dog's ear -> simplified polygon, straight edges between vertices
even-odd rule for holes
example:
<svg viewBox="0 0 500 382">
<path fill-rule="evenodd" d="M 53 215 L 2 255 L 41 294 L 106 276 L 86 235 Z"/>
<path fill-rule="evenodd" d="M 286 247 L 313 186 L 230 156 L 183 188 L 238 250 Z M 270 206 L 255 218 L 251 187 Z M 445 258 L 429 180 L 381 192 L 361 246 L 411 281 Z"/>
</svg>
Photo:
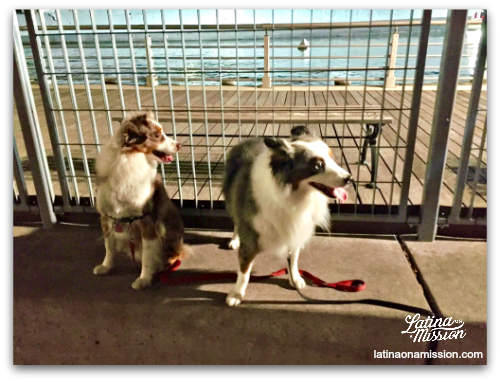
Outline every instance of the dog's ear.
<svg viewBox="0 0 500 382">
<path fill-rule="evenodd" d="M 293 150 L 289 143 L 285 140 L 279 138 L 265 137 L 264 140 L 265 145 L 269 148 L 274 152 L 283 155 L 289 155 L 291 154 Z"/>
<path fill-rule="evenodd" d="M 296 126 L 292 128 L 291 132 L 292 140 L 293 141 L 297 140 L 304 136 L 311 136 L 311 134 L 308 128 L 304 125 L 299 125 L 301 126 Z"/>
<path fill-rule="evenodd" d="M 135 145 L 136 144 L 140 144 L 146 141 L 147 135 L 144 130 L 144 125 L 138 121 L 132 120 L 127 120 L 123 122 L 122 128 L 123 130 L 124 144 L 127 146 Z"/>
</svg>

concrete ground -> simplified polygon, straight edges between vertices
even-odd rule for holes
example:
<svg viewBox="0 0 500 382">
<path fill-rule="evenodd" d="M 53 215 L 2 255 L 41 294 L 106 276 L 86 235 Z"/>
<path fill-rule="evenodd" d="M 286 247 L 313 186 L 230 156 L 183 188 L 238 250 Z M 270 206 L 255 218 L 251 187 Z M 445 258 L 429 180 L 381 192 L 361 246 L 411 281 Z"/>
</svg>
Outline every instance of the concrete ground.
<svg viewBox="0 0 500 382">
<path fill-rule="evenodd" d="M 232 286 L 232 280 L 171 286 L 158 282 L 147 290 L 135 291 L 130 286 L 137 276 L 136 270 L 125 258 L 109 276 L 94 276 L 91 269 L 103 260 L 104 248 L 100 230 L 95 227 L 61 225 L 51 230 L 29 227 L 14 227 L 14 364 L 315 364 L 427 364 L 426 358 L 374 358 L 374 352 L 423 352 L 429 350 L 429 342 L 416 342 L 402 331 L 409 329 L 404 317 L 412 314 L 372 305 L 315 305 L 305 302 L 288 284 L 287 276 L 250 283 L 243 304 L 232 309 L 225 305 L 225 296 Z M 437 341 L 437 351 L 483 352 L 483 359 L 433 359 L 434 364 L 486 364 L 486 243 L 457 241 L 416 242 L 406 236 L 401 243 L 394 238 L 319 237 L 313 239 L 300 258 L 300 267 L 329 282 L 351 279 L 364 279 L 367 289 L 358 293 L 344 293 L 324 288 L 307 286 L 303 292 L 313 298 L 341 300 L 380 299 L 440 311 L 444 316 L 464 320 L 465 338 Z M 191 231 L 185 236 L 195 252 L 172 277 L 201 272 L 235 271 L 237 266 L 236 253 L 224 247 L 231 234 L 227 232 Z M 286 266 L 278 257 L 257 257 L 253 274 L 265 274 Z"/>
</svg>

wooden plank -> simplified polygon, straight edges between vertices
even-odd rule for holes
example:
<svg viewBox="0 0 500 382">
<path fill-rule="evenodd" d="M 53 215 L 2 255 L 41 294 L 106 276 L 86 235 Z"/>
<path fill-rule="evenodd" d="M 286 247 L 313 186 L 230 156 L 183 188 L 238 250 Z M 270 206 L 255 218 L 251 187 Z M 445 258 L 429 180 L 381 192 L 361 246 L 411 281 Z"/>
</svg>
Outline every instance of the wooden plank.
<svg viewBox="0 0 500 382">
<path fill-rule="evenodd" d="M 450 140 L 460 146 L 461 146 L 462 141 L 465 129 L 465 125 L 467 116 L 467 109 L 462 108 L 457 102 L 453 111 L 453 116 L 450 131 Z M 421 108 L 432 116 L 433 114 L 435 100 L 431 98 L 430 94 L 427 93 L 423 95 Z M 484 122 L 483 118 L 481 123 L 476 122 L 477 127 L 474 132 L 473 142 L 476 146 L 480 145 L 482 129 Z M 478 122 L 482 116 L 478 115 Z M 458 150 L 458 155 L 460 155 L 460 150 Z"/>
<path fill-rule="evenodd" d="M 416 174 L 422 185 L 425 178 L 425 171 L 427 163 L 428 153 L 428 143 L 429 135 L 421 127 L 430 123 L 426 120 L 420 117 L 419 124 L 419 128 L 417 131 L 417 140 L 415 144 L 415 157 L 412 171 Z M 445 171 L 444 180 L 445 178 L 444 186 L 441 193 L 440 202 L 441 205 L 451 206 L 453 201 L 454 178 L 456 180 L 456 174 L 454 174 L 450 171 Z M 409 110 L 403 110 L 401 114 L 406 119 L 398 121 L 398 125 L 389 125 L 393 130 L 397 136 L 398 127 L 401 141 L 406 143 L 407 129 L 407 123 L 409 115 Z M 395 100 L 391 94 L 386 94 L 386 101 L 396 109 L 395 103 L 400 102 L 400 99 Z M 381 94 L 377 92 L 372 92 L 371 96 L 381 98 Z M 398 118 L 397 114 L 393 111 L 388 111 L 396 118 Z M 416 160 L 417 158 L 421 160 Z"/>
<path fill-rule="evenodd" d="M 402 162 L 397 160 L 397 156 L 394 155 L 394 149 L 389 144 L 384 137 L 384 130 L 383 128 L 378 140 L 379 154 L 379 160 L 377 172 L 377 183 L 385 203 L 390 205 L 399 204 L 400 192 L 400 186 L 398 181 L 402 176 Z M 360 92 L 352 91 L 351 95 L 360 105 L 363 101 L 363 96 Z M 371 166 L 371 150 L 369 149 L 369 153 L 367 156 L 367 160 L 370 166 L 370 172 L 372 171 Z M 365 103 L 369 94 L 368 93 L 364 95 L 365 97 Z"/>
<path fill-rule="evenodd" d="M 382 91 L 346 91 L 325 88 L 325 90 L 303 91 L 280 91 L 240 90 L 240 104 L 242 112 L 241 127 L 237 122 L 238 94 L 236 90 L 223 90 L 226 123 L 225 130 L 227 134 L 237 134 L 241 130 L 242 137 L 256 134 L 272 134 L 273 108 L 274 103 L 275 134 L 289 135 L 291 125 L 309 121 L 310 128 L 325 137 L 343 167 L 357 172 L 356 162 L 359 156 L 360 137 L 364 134 L 359 120 L 363 101 L 366 109 L 373 111 L 380 108 L 382 100 Z M 213 174 L 213 197 L 220 197 L 219 185 L 222 175 L 224 152 L 240 139 L 226 137 L 226 148 L 222 147 L 222 127 L 220 118 L 209 122 L 209 140 L 205 136 L 206 130 L 203 111 L 199 111 L 197 115 L 193 112 L 192 130 L 201 136 L 193 137 L 193 149 L 198 179 L 198 197 L 207 199 L 208 182 L 207 146 L 210 146 L 211 168 L 219 169 Z M 392 179 L 392 174 L 399 183 L 403 165 L 409 114 L 409 110 L 386 110 L 383 115 L 392 119 L 384 128 L 380 140 L 380 156 L 378 180 Z M 419 205 L 428 152 L 428 143 L 435 103 L 435 91 L 423 91 L 422 101 L 410 190 L 410 202 Z M 451 169 L 459 160 L 470 92 L 459 90 L 457 95 L 450 135 L 449 152 L 441 201 L 442 205 L 451 205 L 457 175 Z M 81 170 L 81 150 L 73 111 L 64 111 L 63 115 L 71 151 L 75 165 L 79 191 L 83 196 L 88 194 L 87 186 Z M 78 87 L 75 91 L 79 114 L 84 143 L 94 143 L 92 128 L 86 90 Z M 94 112 L 100 143 L 108 141 L 108 130 L 102 89 L 93 88 L 90 93 L 94 109 L 101 109 Z M 189 129 L 186 112 L 186 92 L 182 90 L 172 90 L 175 109 L 180 119 L 176 120 L 177 133 L 187 134 Z M 186 146 L 186 153 L 181 158 L 181 176 L 188 179 L 183 185 L 184 197 L 188 199 L 194 197 L 191 176 L 191 150 Z M 333 119 L 338 134 L 344 137 L 338 139 L 326 137 L 334 135 L 332 124 L 325 125 L 325 117 L 332 118 L 324 112 L 328 108 L 343 115 L 344 109 L 348 112 L 357 112 L 358 121 L 343 122 Z M 33 91 L 45 146 L 48 156 L 53 156 L 39 90 L 35 85 Z M 107 93 L 114 130 L 118 127 L 122 114 L 117 87 L 107 87 Z M 213 114 L 221 115 L 220 90 L 206 90 L 207 107 L 213 109 Z M 475 160 L 478 150 L 486 112 L 479 111 L 471 158 Z M 156 93 L 158 108 L 166 110 L 159 115 L 167 115 L 170 107 L 169 89 L 157 88 Z M 401 91 L 386 91 L 385 107 L 396 109 L 401 108 Z M 203 91 L 191 89 L 189 95 L 192 108 L 204 109 Z M 175 166 L 166 166 L 167 189 L 177 192 Z M 63 107 L 69 110 L 73 107 L 68 88 L 60 84 L 59 89 Z M 125 108 L 136 109 L 135 89 L 124 89 Z M 151 89 L 139 87 L 142 106 L 152 107 Z M 486 185 L 479 184 L 475 207 L 486 206 Z M 390 191 L 383 188 L 375 193 L 376 204 L 390 203 Z M 359 190 L 359 202 L 371 204 L 373 196 L 373 190 Z M 402 108 L 409 109 L 411 103 L 411 91 L 405 90 Z M 360 168 L 360 182 L 368 182 L 369 170 Z M 487 91 L 481 93 L 480 108 L 487 109 Z M 94 146 L 84 146 L 90 160 L 95 156 L 96 150 Z M 472 189 L 467 183 L 464 193 L 464 202 L 468 203 Z M 392 204 L 399 198 L 397 184 L 394 183 Z M 267 111 L 267 115 L 258 115 L 258 126 L 255 126 L 255 108 L 256 104 L 260 114 Z M 59 189 L 55 172 L 51 169 L 55 189 Z M 17 140 L 21 143 L 20 130 L 13 128 Z M 18 148 L 23 159 L 27 155 L 22 145 Z M 189 144 L 189 137 L 179 137 L 179 141 Z M 289 110 L 303 112 L 298 119 Z M 55 117 L 61 127 L 60 113 L 56 112 Z M 171 122 L 166 122 L 165 127 L 169 132 L 172 127 Z M 486 155 L 483 159 L 483 167 L 487 165 Z M 181 112 L 184 108 L 184 120 Z"/>
<path fill-rule="evenodd" d="M 365 123 L 378 123 L 381 121 L 384 123 L 391 123 L 393 120 L 391 116 L 386 113 L 381 119 L 379 112 L 349 112 L 345 113 L 341 112 L 299 112 L 293 111 L 292 113 L 280 112 L 264 112 L 258 111 L 258 118 L 261 123 L 272 123 L 274 121 L 278 123 L 290 123 L 294 124 L 303 123 L 359 123 L 362 121 Z M 255 112 L 245 112 L 240 113 L 228 112 L 224 112 L 224 121 L 230 123 L 254 123 L 256 118 Z M 204 112 L 191 112 L 191 123 L 206 121 Z M 222 115 L 219 113 L 207 113 L 208 122 L 222 122 Z M 184 122 L 188 121 L 188 113 L 184 112 L 175 113 L 175 122 Z M 159 115 L 159 122 L 171 122 L 172 118 L 169 112 L 161 112 Z M 121 120 L 115 117 L 114 120 Z"/>
</svg>

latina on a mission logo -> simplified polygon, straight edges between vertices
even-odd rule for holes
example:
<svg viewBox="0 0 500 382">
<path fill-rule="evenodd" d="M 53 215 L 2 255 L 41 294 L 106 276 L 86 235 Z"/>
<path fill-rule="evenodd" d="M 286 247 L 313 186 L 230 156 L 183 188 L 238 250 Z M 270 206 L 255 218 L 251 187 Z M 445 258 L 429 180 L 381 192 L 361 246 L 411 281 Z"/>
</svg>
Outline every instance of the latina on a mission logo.
<svg viewBox="0 0 500 382">
<path fill-rule="evenodd" d="M 414 342 L 427 342 L 439 340 L 443 340 L 464 338 L 466 334 L 466 330 L 462 328 L 464 324 L 461 320 L 454 320 L 452 317 L 444 318 L 427 317 L 426 319 L 420 319 L 420 314 L 416 313 L 414 316 L 409 315 L 404 319 L 409 325 L 407 330 L 400 332 L 403 334 L 410 334 L 410 338 L 412 338 Z"/>
</svg>

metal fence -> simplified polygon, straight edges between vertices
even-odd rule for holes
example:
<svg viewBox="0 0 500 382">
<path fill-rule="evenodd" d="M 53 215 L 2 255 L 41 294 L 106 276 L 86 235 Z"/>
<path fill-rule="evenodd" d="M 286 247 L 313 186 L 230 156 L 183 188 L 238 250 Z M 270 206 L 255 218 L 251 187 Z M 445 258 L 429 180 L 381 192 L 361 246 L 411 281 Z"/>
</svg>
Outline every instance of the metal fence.
<svg viewBox="0 0 500 382">
<path fill-rule="evenodd" d="M 159 166 L 168 191 L 188 215 L 209 220 L 224 216 L 221 183 L 227 149 L 248 136 L 288 136 L 292 124 L 306 123 L 329 144 L 340 164 L 352 173 L 356 181 L 347 204 L 331 206 L 334 222 L 350 222 L 353 232 L 360 227 L 354 223 L 387 224 L 386 231 L 397 230 L 396 225 L 418 228 L 421 239 L 433 239 L 439 225 L 477 226 L 486 224 L 486 108 L 484 80 L 486 71 L 486 20 L 468 20 L 466 11 L 450 11 L 447 20 L 432 19 L 432 11 L 385 11 L 384 16 L 368 10 L 363 19 L 350 10 L 339 23 L 332 9 L 324 16 L 330 22 L 318 21 L 313 10 L 306 16 L 291 11 L 288 20 L 270 9 L 263 20 L 256 11 L 242 23 L 240 11 L 233 11 L 234 20 L 223 19 L 219 11 L 130 11 L 56 10 L 49 14 L 39 11 L 26 11 L 14 20 L 14 91 L 19 120 L 14 120 L 14 210 L 40 213 L 48 227 L 62 213 L 94 212 L 95 183 L 94 158 L 128 111 L 149 109 L 184 146 L 172 166 Z M 465 94 L 466 106 L 453 102 L 460 86 L 473 80 Z M 426 86 L 437 82 L 436 92 L 425 93 Z M 28 169 L 33 181 L 26 182 Z M 447 206 L 443 194 L 452 199 Z M 32 153 L 30 143 L 38 148 Z M 472 42 L 480 34 L 480 41 Z"/>
</svg>

